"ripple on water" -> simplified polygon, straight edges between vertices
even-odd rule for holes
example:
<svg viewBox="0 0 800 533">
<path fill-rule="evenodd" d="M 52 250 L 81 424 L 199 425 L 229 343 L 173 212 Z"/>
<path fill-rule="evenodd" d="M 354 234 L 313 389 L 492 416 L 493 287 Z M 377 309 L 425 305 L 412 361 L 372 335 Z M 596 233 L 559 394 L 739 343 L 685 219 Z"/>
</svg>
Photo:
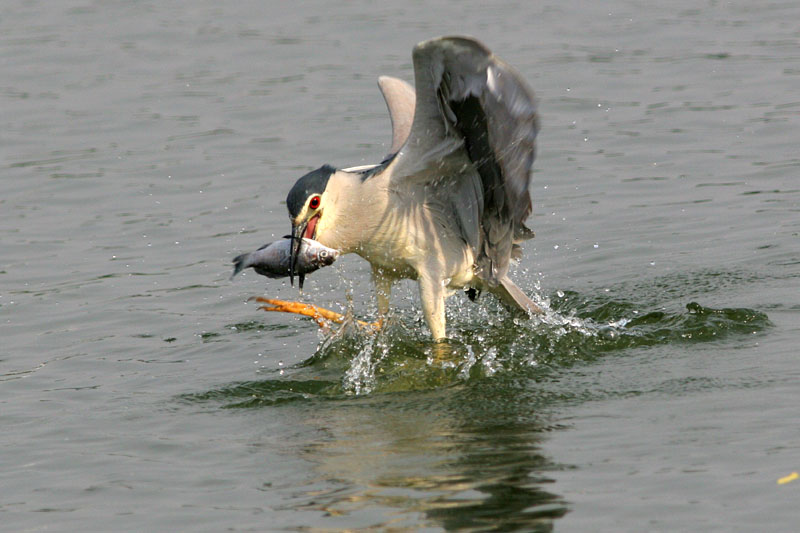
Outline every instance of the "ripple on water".
<svg viewBox="0 0 800 533">
<path fill-rule="evenodd" d="M 510 315 L 491 302 L 450 318 L 451 338 L 445 343 L 433 343 L 416 316 L 394 316 L 378 334 L 366 333 L 349 324 L 325 337 L 313 354 L 300 364 L 272 372 L 266 379 L 235 384 L 202 393 L 183 396 L 186 401 L 221 404 L 226 407 L 257 407 L 297 401 L 340 399 L 372 393 L 388 393 L 458 386 L 500 375 L 526 376 L 537 379 L 580 362 L 590 362 L 606 355 L 661 345 L 688 343 L 723 342 L 760 333 L 771 325 L 766 313 L 746 308 L 712 308 L 693 301 L 673 308 L 646 306 L 605 294 L 588 296 L 574 291 L 559 291 L 540 303 L 546 311 L 543 316 L 528 320 Z M 269 331 L 274 328 L 249 321 L 244 329 Z M 673 292 L 677 290 L 674 284 L 668 284 Z"/>
</svg>

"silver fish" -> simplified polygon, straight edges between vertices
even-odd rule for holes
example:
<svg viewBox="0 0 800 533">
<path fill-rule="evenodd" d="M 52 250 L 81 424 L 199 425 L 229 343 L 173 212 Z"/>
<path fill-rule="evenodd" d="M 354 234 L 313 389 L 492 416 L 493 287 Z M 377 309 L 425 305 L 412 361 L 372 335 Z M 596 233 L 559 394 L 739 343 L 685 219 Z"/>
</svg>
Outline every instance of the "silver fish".
<svg viewBox="0 0 800 533">
<path fill-rule="evenodd" d="M 231 278 L 246 268 L 252 267 L 259 274 L 272 278 L 288 277 L 290 273 L 291 247 L 292 238 L 288 236 L 280 240 L 265 245 L 253 252 L 242 254 L 234 258 L 234 271 Z M 301 289 L 305 274 L 315 271 L 322 267 L 331 265 L 338 257 L 340 252 L 335 249 L 327 247 L 318 242 L 311 239 L 303 238 L 294 272 L 299 273 Z"/>
</svg>

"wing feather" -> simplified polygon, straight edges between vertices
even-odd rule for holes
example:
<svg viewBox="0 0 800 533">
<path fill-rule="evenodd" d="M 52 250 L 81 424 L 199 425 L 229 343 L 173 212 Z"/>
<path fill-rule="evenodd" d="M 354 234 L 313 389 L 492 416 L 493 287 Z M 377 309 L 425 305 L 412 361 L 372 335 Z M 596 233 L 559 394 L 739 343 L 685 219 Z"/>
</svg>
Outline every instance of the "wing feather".
<svg viewBox="0 0 800 533">
<path fill-rule="evenodd" d="M 476 273 L 493 286 L 507 273 L 514 244 L 533 235 L 523 224 L 532 210 L 529 192 L 530 172 L 535 155 L 535 140 L 539 127 L 534 96 L 519 73 L 474 39 L 462 37 L 443 37 L 418 44 L 413 51 L 416 92 L 416 108 L 408 137 L 387 169 L 395 186 L 415 184 L 431 189 L 430 185 L 446 177 L 471 181 L 476 174 L 463 168 L 466 159 L 480 177 L 480 194 L 471 186 L 458 187 L 458 197 L 451 199 L 464 239 L 476 251 Z"/>
<path fill-rule="evenodd" d="M 378 80 L 378 84 L 389 111 L 392 124 L 392 143 L 389 156 L 393 155 L 401 148 L 408 138 L 414 116 L 416 94 L 414 88 L 406 82 L 400 79 L 382 75 Z"/>
</svg>

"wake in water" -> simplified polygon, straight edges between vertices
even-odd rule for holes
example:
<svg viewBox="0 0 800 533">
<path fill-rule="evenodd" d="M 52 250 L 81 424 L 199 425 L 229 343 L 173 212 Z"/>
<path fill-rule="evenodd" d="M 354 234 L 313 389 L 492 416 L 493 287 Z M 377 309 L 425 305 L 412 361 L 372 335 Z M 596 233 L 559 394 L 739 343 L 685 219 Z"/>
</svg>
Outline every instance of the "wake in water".
<svg viewBox="0 0 800 533">
<path fill-rule="evenodd" d="M 579 362 L 589 362 L 607 354 L 660 345 L 711 342 L 727 342 L 760 333 L 771 325 L 765 313 L 745 308 L 711 308 L 692 302 L 680 306 L 650 309 L 606 295 L 588 296 L 575 292 L 558 292 L 537 301 L 545 311 L 544 315 L 526 319 L 513 316 L 489 299 L 479 305 L 451 307 L 448 318 L 450 338 L 444 345 L 432 342 L 420 315 L 414 312 L 402 312 L 394 315 L 379 333 L 368 333 L 349 323 L 324 336 L 315 353 L 302 363 L 279 371 L 264 380 L 242 383 L 184 398 L 193 401 L 222 401 L 226 407 L 248 407 L 311 399 L 334 399 L 367 394 L 430 389 L 460 385 L 498 375 L 528 376 L 537 379 Z M 270 329 L 262 324 L 254 323 L 232 329 Z"/>
<path fill-rule="evenodd" d="M 628 303 L 599 299 L 589 300 L 574 292 L 566 293 L 558 291 L 552 298 L 536 302 L 545 310 L 545 314 L 528 320 L 510 316 L 501 309 L 477 306 L 471 313 L 462 309 L 450 319 L 451 336 L 444 349 L 432 343 L 419 324 L 407 323 L 400 316 L 378 335 L 365 335 L 352 328 L 345 328 L 325 339 L 315 354 L 305 365 L 312 367 L 326 360 L 335 359 L 349 362 L 342 378 L 342 392 L 360 394 L 376 391 L 407 390 L 449 385 L 502 372 L 513 372 L 540 367 L 569 365 L 579 360 L 591 360 L 609 352 L 664 344 L 721 340 L 731 335 L 748 335 L 760 332 L 770 324 L 766 314 L 750 309 L 714 309 L 690 301 L 683 310 L 670 311 L 663 309 L 641 312 Z"/>
</svg>

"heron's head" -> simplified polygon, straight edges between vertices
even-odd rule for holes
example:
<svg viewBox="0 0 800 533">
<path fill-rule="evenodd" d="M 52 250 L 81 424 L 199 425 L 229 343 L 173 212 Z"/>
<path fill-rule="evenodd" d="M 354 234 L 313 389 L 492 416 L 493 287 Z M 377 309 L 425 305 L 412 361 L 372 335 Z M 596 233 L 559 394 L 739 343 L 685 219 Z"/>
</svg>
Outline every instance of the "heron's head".
<svg viewBox="0 0 800 533">
<path fill-rule="evenodd" d="M 287 206 L 292 226 L 292 236 L 290 270 L 290 281 L 293 285 L 295 269 L 298 255 L 303 238 L 315 239 L 317 226 L 325 208 L 326 190 L 330 177 L 336 170 L 327 164 L 323 166 L 301 177 L 292 188 L 287 197 Z M 300 281 L 302 289 L 302 275 Z"/>
</svg>

